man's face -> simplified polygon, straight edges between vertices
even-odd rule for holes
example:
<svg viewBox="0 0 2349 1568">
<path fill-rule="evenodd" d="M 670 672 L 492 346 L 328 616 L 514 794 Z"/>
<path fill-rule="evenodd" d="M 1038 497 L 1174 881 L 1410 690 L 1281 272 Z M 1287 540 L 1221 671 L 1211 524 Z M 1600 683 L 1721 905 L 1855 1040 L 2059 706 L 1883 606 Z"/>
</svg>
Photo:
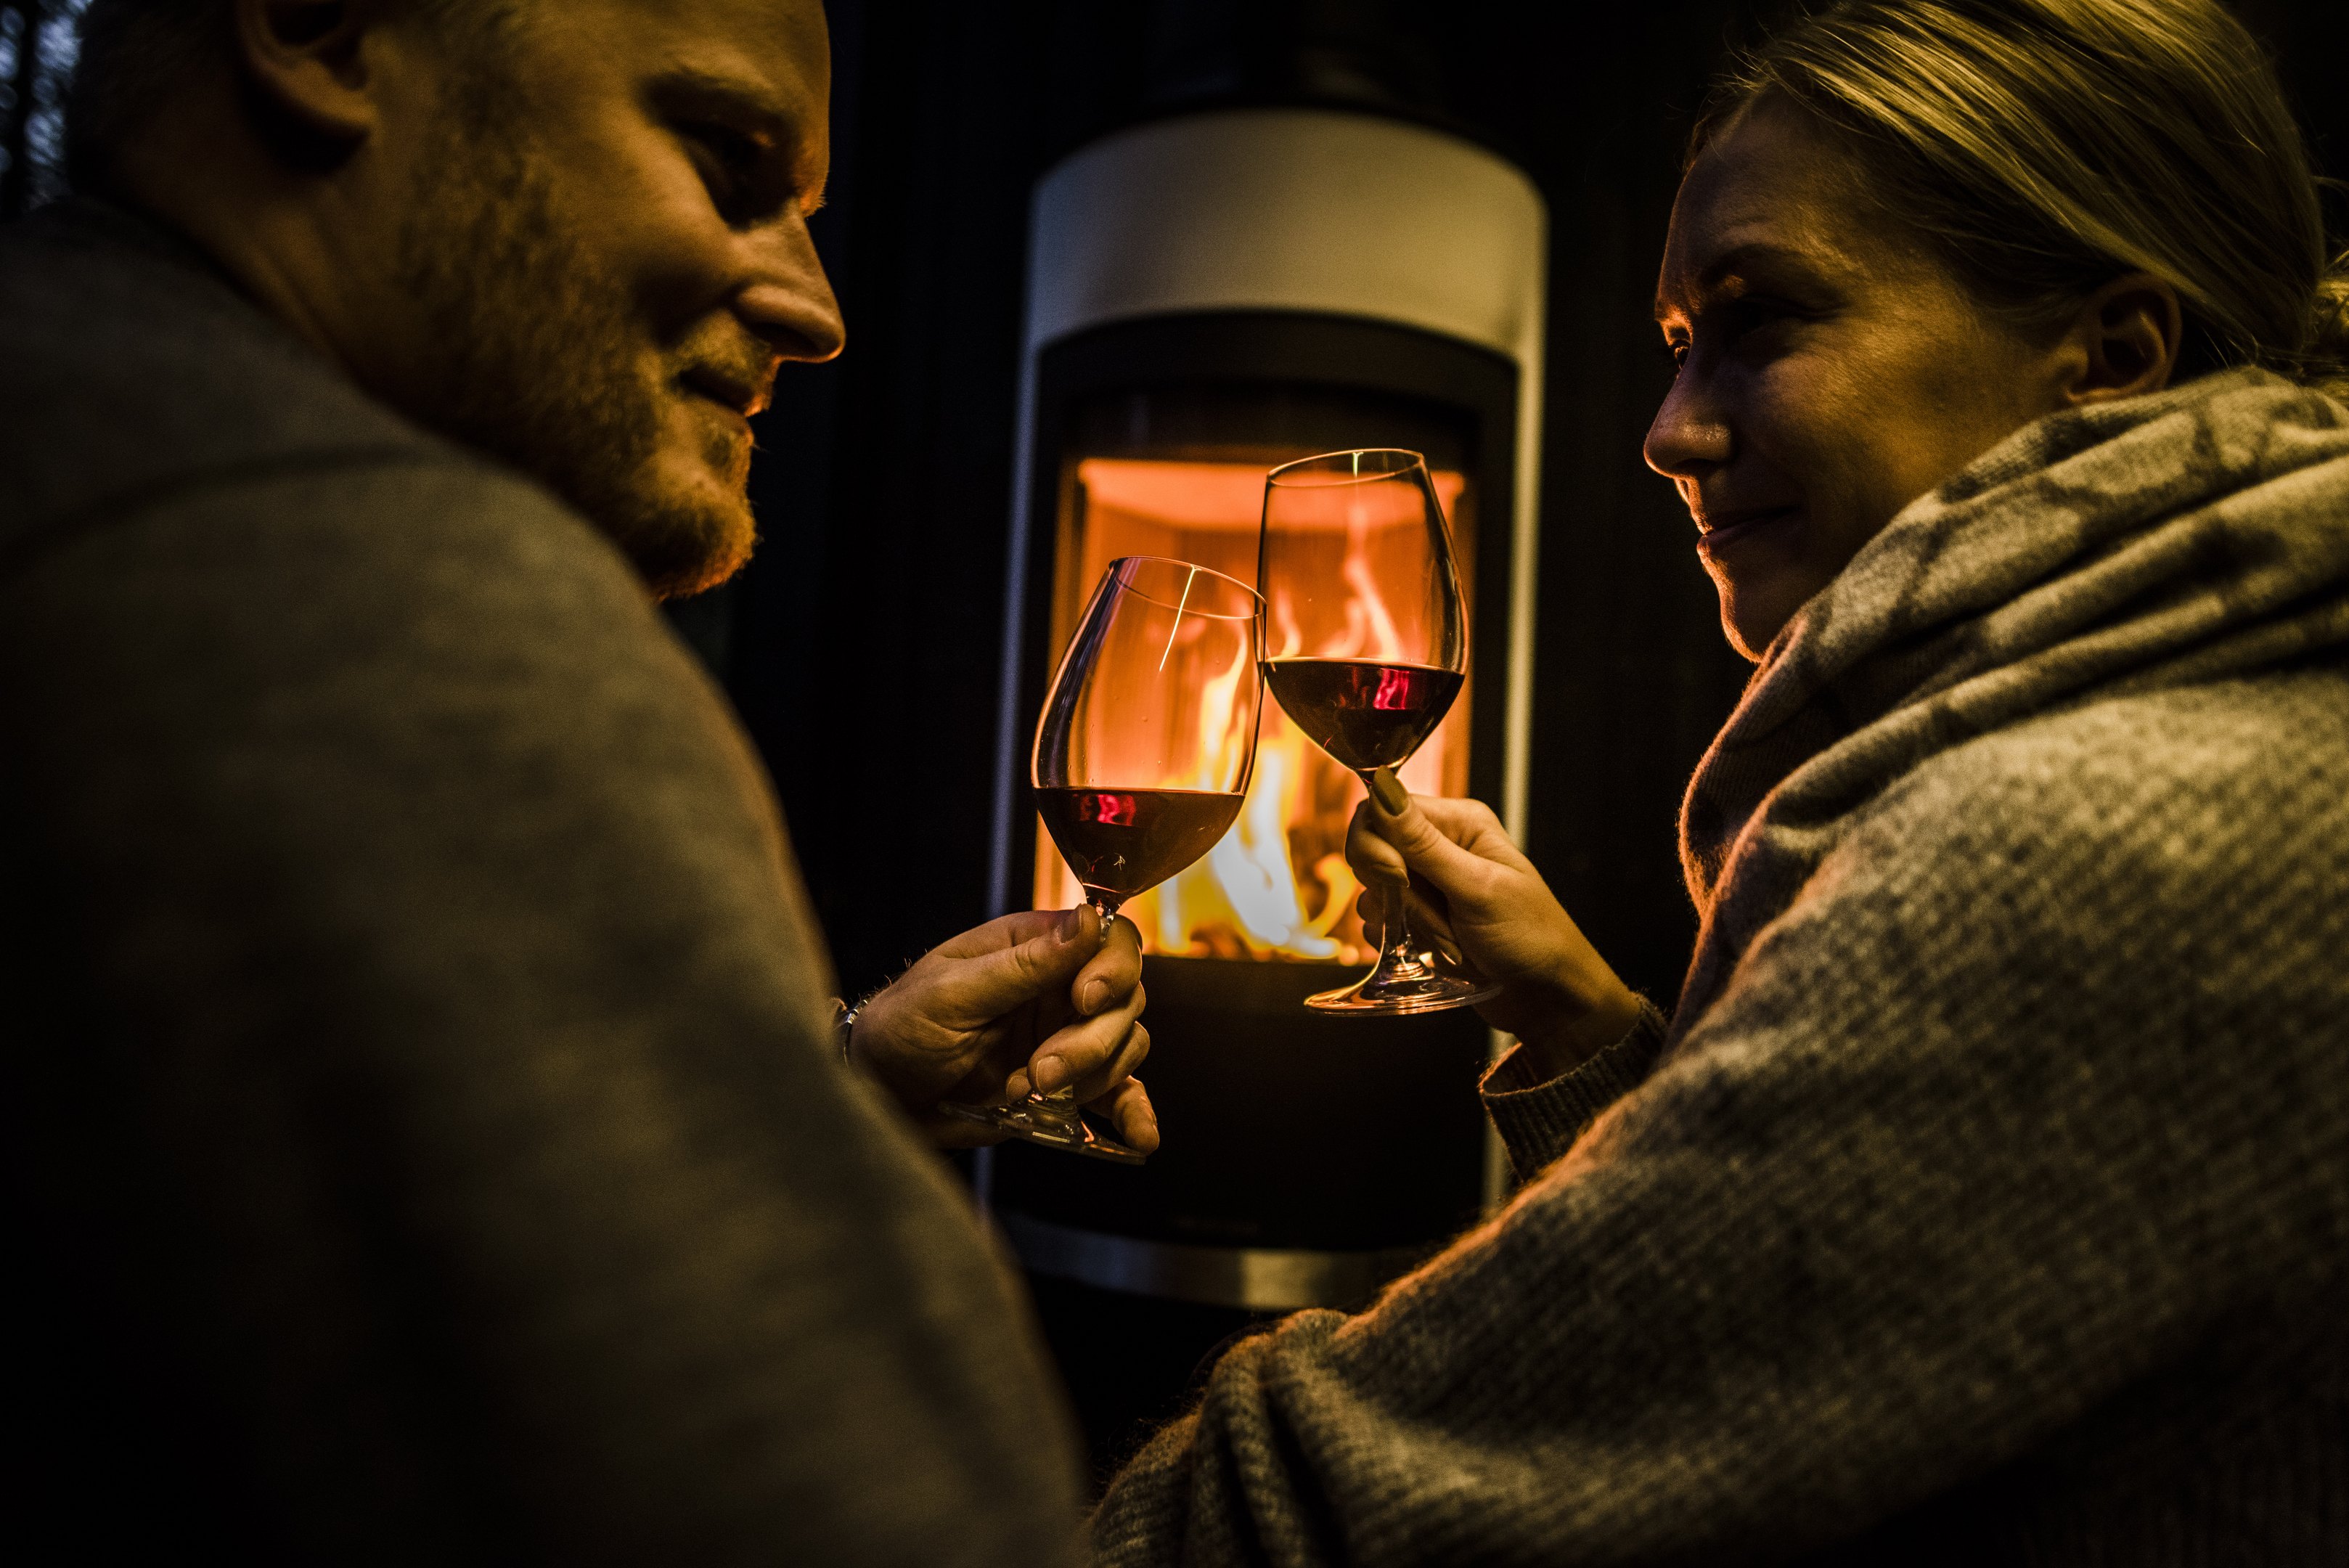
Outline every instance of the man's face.
<svg viewBox="0 0 2349 1568">
<path fill-rule="evenodd" d="M 746 494 L 752 416 L 764 407 L 781 360 L 830 358 L 843 343 L 839 310 L 806 230 L 827 172 L 828 46 L 816 0 L 534 0 L 490 44 L 452 33 L 440 78 L 386 119 L 386 137 L 408 136 L 409 153 L 386 149 L 406 184 L 389 279 L 401 306 L 384 323 L 407 341 L 367 345 L 362 375 L 413 417 L 535 474 L 618 542 L 657 594 L 686 594 L 724 580 L 750 556 L 754 529 Z"/>
</svg>

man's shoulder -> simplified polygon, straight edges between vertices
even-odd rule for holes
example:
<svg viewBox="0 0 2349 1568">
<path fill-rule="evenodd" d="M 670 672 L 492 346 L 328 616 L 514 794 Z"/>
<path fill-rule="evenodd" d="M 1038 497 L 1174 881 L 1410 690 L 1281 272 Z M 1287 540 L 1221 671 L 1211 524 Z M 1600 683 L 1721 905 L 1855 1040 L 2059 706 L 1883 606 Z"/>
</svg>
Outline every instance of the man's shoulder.
<svg viewBox="0 0 2349 1568">
<path fill-rule="evenodd" d="M 173 494 L 293 470 L 369 469 L 392 462 L 492 469 L 372 400 L 326 360 L 243 296 L 195 252 L 130 214 L 96 202 L 74 202 L 0 231 L 0 548 L 21 548 L 49 531 L 165 502 Z"/>
</svg>

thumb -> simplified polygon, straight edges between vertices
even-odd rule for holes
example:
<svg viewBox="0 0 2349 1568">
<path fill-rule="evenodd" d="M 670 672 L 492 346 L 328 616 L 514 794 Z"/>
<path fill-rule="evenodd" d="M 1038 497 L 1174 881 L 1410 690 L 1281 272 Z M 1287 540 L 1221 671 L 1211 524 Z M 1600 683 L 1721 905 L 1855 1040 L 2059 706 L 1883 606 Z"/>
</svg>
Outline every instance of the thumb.
<svg viewBox="0 0 2349 1568">
<path fill-rule="evenodd" d="M 1431 820 L 1389 767 L 1380 767 L 1370 777 L 1371 815 L 1377 833 L 1399 852 L 1409 870 L 1446 894 L 1464 888 L 1485 869 L 1483 861 L 1443 833 Z"/>
<path fill-rule="evenodd" d="M 1066 986 L 1101 947 L 1105 929 L 1097 912 L 1088 904 L 1081 905 L 1024 940 L 973 957 L 957 969 L 953 992 L 955 1002 L 978 1021 L 991 1020 L 1046 992 Z"/>
</svg>

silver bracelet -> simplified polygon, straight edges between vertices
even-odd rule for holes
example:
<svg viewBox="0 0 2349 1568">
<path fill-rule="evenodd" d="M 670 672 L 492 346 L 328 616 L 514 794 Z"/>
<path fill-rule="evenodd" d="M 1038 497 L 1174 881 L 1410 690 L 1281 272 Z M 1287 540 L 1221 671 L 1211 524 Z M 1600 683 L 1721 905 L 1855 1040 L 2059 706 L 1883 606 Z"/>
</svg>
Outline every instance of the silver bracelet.
<svg viewBox="0 0 2349 1568">
<path fill-rule="evenodd" d="M 836 997 L 833 1001 L 834 1014 L 833 1026 L 843 1065 L 853 1065 L 851 1048 L 854 1026 L 858 1016 L 870 1001 L 869 996 L 852 1005 Z"/>
</svg>

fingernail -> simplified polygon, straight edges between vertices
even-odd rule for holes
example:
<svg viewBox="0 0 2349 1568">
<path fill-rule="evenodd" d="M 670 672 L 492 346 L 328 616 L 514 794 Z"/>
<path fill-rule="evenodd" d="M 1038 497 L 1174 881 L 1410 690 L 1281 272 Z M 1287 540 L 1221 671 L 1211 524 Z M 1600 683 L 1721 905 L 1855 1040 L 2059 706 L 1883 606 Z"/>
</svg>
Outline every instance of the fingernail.
<svg viewBox="0 0 2349 1568">
<path fill-rule="evenodd" d="M 1370 791 L 1381 809 L 1389 815 L 1399 815 L 1408 807 L 1410 796 L 1391 768 L 1382 766 L 1371 773 L 1369 784 Z"/>
<path fill-rule="evenodd" d="M 1058 935 L 1062 943 L 1072 943 L 1080 940 L 1089 928 L 1092 913 L 1091 905 L 1080 905 L 1067 912 L 1061 923 Z"/>
<path fill-rule="evenodd" d="M 1050 1094 L 1067 1082 L 1070 1076 L 1066 1064 L 1058 1056 L 1045 1056 L 1032 1064 L 1031 1071 L 1035 1093 Z"/>
<path fill-rule="evenodd" d="M 1099 980 L 1090 981 L 1081 990 L 1078 999 L 1078 1007 L 1081 1013 L 1090 1017 L 1097 1011 L 1104 998 L 1107 988 L 1106 982 Z"/>
<path fill-rule="evenodd" d="M 1016 1071 L 1008 1077 L 1006 1084 L 1006 1104 L 1016 1104 L 1027 1098 L 1031 1091 L 1027 1072 L 1023 1069 Z"/>
</svg>

